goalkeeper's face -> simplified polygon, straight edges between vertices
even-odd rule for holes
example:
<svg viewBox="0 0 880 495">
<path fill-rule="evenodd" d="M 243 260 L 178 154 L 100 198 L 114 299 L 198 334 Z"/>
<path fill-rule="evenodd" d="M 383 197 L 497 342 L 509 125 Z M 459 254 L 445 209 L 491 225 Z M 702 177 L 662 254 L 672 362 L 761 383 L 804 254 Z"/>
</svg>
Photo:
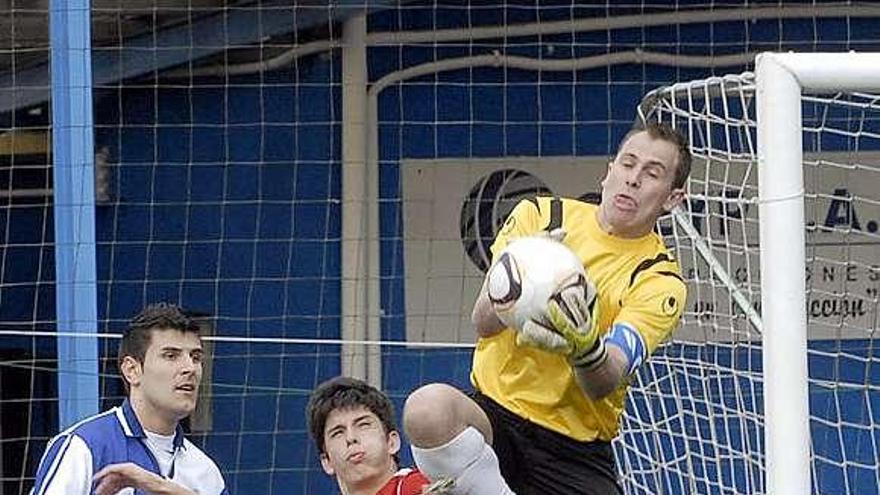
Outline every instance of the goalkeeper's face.
<svg viewBox="0 0 880 495">
<path fill-rule="evenodd" d="M 168 434 L 177 426 L 177 422 L 186 417 L 195 409 L 202 373 L 202 363 L 203 351 L 198 333 L 169 330 L 151 330 L 150 343 L 145 353 L 143 364 L 138 362 L 134 357 L 129 356 L 125 358 L 122 369 L 130 385 L 132 403 L 144 427 L 156 433 Z"/>
<path fill-rule="evenodd" d="M 371 411 L 365 407 L 348 408 L 335 409 L 328 415 L 324 431 L 325 450 L 321 455 L 322 467 L 327 474 L 336 476 L 343 493 L 368 489 L 376 491 L 389 480 L 398 468 L 394 456 L 400 450 L 400 440 L 397 431 L 386 432 L 381 420 Z"/>
<path fill-rule="evenodd" d="M 640 237 L 649 233 L 653 230 L 658 217 L 678 204 L 683 197 L 684 190 L 673 187 L 678 159 L 678 152 L 675 144 L 665 140 L 654 138 L 646 132 L 639 132 L 630 136 L 620 149 L 614 160 L 609 163 L 606 176 L 602 183 L 602 197 L 599 220 L 603 227 L 611 233 L 623 237 L 631 238 Z"/>
</svg>

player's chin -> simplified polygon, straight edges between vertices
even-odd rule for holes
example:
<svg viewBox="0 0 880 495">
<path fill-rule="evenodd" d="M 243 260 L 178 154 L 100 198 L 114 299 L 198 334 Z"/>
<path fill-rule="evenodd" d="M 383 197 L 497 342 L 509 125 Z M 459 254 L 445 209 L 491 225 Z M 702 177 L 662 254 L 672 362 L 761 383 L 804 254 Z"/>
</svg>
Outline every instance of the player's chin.
<svg viewBox="0 0 880 495">
<path fill-rule="evenodd" d="M 619 210 L 615 209 L 612 215 L 610 215 L 607 219 L 612 228 L 618 231 L 621 230 L 627 230 L 635 223 L 637 215 L 635 211 L 623 210 Z"/>
<path fill-rule="evenodd" d="M 350 486 L 358 485 L 368 480 L 371 480 L 381 473 L 374 467 L 368 464 L 364 463 L 353 465 L 349 463 L 346 467 L 346 477 Z"/>
<path fill-rule="evenodd" d="M 188 397 L 186 398 L 181 398 L 176 401 L 173 407 L 176 416 L 177 416 L 181 419 L 187 417 L 195 410 L 197 401 L 195 397 Z"/>
</svg>

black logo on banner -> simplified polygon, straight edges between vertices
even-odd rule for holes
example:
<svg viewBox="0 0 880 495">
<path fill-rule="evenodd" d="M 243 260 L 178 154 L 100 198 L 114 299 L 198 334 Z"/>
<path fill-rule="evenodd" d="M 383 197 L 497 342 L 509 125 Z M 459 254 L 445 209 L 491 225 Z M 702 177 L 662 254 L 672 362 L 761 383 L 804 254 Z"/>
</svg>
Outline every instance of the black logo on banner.
<svg viewBox="0 0 880 495">
<path fill-rule="evenodd" d="M 491 244 L 510 213 L 519 201 L 541 195 L 553 195 L 552 191 L 537 177 L 528 172 L 515 169 L 504 169 L 495 171 L 483 177 L 473 186 L 461 207 L 460 222 L 460 233 L 464 249 L 471 261 L 484 273 L 491 263 Z"/>
</svg>

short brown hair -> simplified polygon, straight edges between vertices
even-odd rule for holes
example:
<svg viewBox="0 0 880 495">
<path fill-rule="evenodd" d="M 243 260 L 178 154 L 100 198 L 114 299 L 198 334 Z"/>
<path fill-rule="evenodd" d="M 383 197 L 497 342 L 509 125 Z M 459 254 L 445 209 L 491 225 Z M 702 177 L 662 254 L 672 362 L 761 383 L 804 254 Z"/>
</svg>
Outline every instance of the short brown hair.
<svg viewBox="0 0 880 495">
<path fill-rule="evenodd" d="M 136 359 L 139 363 L 143 363 L 151 341 L 153 330 L 177 330 L 181 332 L 200 334 L 200 327 L 178 306 L 170 303 L 160 302 L 146 306 L 140 313 L 133 317 L 123 335 L 118 354 L 118 363 L 120 370 L 125 357 L 130 356 Z M 130 386 L 123 376 L 123 381 L 127 392 Z"/>
<path fill-rule="evenodd" d="M 314 389 L 309 399 L 307 410 L 307 419 L 311 435 L 317 447 L 320 454 L 326 453 L 324 435 L 327 419 L 331 412 L 338 409 L 347 409 L 363 407 L 377 416 L 383 426 L 386 435 L 391 432 L 397 430 L 393 405 L 388 397 L 381 391 L 361 380 L 354 378 L 341 376 L 327 380 Z M 399 463 L 398 457 L 395 453 L 394 458 L 395 463 Z"/>
<path fill-rule="evenodd" d="M 623 138 L 620 142 L 617 152 L 619 153 L 624 144 L 634 135 L 643 132 L 647 132 L 650 137 L 671 143 L 676 147 L 678 159 L 675 174 L 672 185 L 673 189 L 683 188 L 689 176 L 692 163 L 692 156 L 688 142 L 684 135 L 667 123 L 655 122 L 649 122 L 644 124 L 634 126 Z"/>
</svg>

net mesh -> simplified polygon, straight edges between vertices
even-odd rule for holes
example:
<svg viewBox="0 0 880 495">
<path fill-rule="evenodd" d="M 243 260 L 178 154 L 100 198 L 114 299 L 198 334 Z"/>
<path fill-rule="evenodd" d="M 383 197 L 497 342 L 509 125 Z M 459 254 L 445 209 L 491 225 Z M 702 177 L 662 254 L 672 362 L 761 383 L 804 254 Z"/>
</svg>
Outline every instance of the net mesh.
<svg viewBox="0 0 880 495">
<path fill-rule="evenodd" d="M 116 406 L 124 395 L 115 369 L 116 337 L 129 317 L 150 301 L 173 300 L 193 312 L 213 340 L 200 409 L 191 420 L 192 439 L 218 461 L 232 493 L 330 493 L 335 482 L 322 472 L 302 414 L 309 391 L 365 346 L 342 341 L 343 309 L 343 211 L 353 203 L 344 191 L 344 25 L 356 15 L 367 15 L 367 103 L 377 110 L 363 119 L 379 193 L 364 202 L 377 209 L 378 230 L 361 237 L 376 243 L 380 267 L 369 276 L 381 289 L 367 315 L 379 322 L 367 350 L 380 356 L 377 380 L 399 406 L 406 394 L 421 384 L 440 380 L 467 389 L 473 333 L 468 318 L 495 231 L 517 200 L 539 193 L 593 199 L 608 158 L 633 121 L 633 110 L 651 88 L 745 69 L 752 52 L 764 50 L 843 50 L 876 48 L 876 15 L 869 6 L 778 3 L 757 11 L 750 2 L 705 3 L 525 2 L 286 2 L 238 0 L 92 1 L 95 148 L 99 361 L 101 407 Z M 759 299 L 752 104 L 748 78 L 708 82 L 704 97 L 691 84 L 678 87 L 644 108 L 651 118 L 672 119 L 687 130 L 702 161 L 692 177 L 687 222 L 664 220 L 663 231 L 685 265 L 692 297 L 679 335 L 639 374 L 617 455 L 630 493 L 752 493 L 761 491 L 760 350 L 746 310 Z M 873 100 L 863 94 L 805 101 L 810 255 L 811 355 L 815 482 L 820 492 L 876 493 L 876 361 L 871 339 L 877 303 L 875 167 L 876 114 Z M 3 493 L 27 493 L 44 443 L 58 428 L 56 336 L 33 331 L 66 331 L 56 325 L 50 137 L 48 3 L 11 1 L 0 6 L 0 161 L 0 331 L 0 379 L 0 447 Z M 701 249 L 718 259 L 711 267 Z"/>
<path fill-rule="evenodd" d="M 764 492 L 764 467 L 760 323 L 754 310 L 760 310 L 760 248 L 758 236 L 756 124 L 754 77 L 749 73 L 674 85 L 650 94 L 640 108 L 643 118 L 670 122 L 689 136 L 696 163 L 688 185 L 690 203 L 664 229 L 678 252 L 689 287 L 694 311 L 687 314 L 675 338 L 642 374 L 627 420 L 632 427 L 619 445 L 623 456 L 639 473 L 626 481 L 648 492 L 751 493 Z M 876 493 L 878 470 L 871 460 L 877 456 L 875 328 L 877 315 L 878 203 L 874 192 L 880 170 L 876 165 L 880 111 L 876 94 L 843 93 L 831 96 L 802 97 L 807 245 L 807 287 L 809 387 L 813 483 L 815 493 Z M 654 470 L 643 468 L 646 459 Z"/>
</svg>

